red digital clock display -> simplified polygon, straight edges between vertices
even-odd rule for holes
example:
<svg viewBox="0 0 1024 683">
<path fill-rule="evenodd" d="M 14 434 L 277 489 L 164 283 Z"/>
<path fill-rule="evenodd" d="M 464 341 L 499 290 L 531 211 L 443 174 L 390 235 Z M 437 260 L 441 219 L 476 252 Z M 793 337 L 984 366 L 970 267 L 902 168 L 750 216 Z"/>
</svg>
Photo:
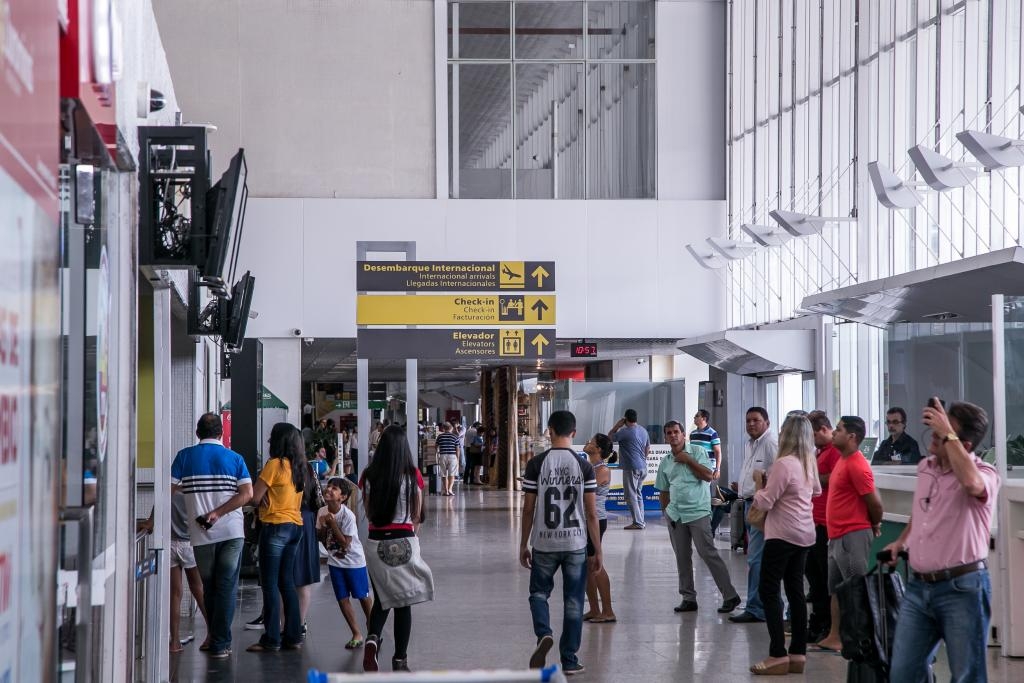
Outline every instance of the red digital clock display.
<svg viewBox="0 0 1024 683">
<path fill-rule="evenodd" d="M 591 343 L 574 343 L 572 346 L 571 357 L 597 357 L 598 353 L 598 349 L 597 344 Z"/>
</svg>

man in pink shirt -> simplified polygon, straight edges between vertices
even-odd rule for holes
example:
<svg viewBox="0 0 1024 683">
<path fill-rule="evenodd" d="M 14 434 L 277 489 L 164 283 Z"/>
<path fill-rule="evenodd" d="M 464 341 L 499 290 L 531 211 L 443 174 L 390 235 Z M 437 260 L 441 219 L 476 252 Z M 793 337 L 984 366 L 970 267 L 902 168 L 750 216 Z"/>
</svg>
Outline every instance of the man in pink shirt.
<svg viewBox="0 0 1024 683">
<path fill-rule="evenodd" d="M 947 413 L 937 398 L 932 398 L 923 412 L 923 421 L 932 431 L 928 457 L 919 462 L 911 519 L 898 539 L 886 547 L 896 562 L 898 553 L 908 551 L 912 575 L 899 614 L 890 669 L 890 681 L 927 681 L 928 669 L 941 640 L 945 642 L 953 682 L 987 681 L 986 652 L 990 618 L 991 587 L 986 562 L 989 546 L 991 520 L 1001 482 L 997 470 L 973 453 L 988 431 L 988 419 L 984 409 L 966 402 L 952 402 Z"/>
<path fill-rule="evenodd" d="M 816 536 L 814 545 L 809 552 L 806 563 L 805 572 L 809 587 L 808 600 L 811 606 L 808 630 L 808 642 L 815 643 L 827 635 L 831 624 L 830 596 L 828 586 L 828 535 L 826 523 L 826 507 L 828 496 L 830 475 L 841 457 L 841 453 L 833 443 L 833 425 L 824 411 L 813 411 L 808 416 L 812 426 L 821 494 L 812 499 L 812 507 Z"/>
</svg>

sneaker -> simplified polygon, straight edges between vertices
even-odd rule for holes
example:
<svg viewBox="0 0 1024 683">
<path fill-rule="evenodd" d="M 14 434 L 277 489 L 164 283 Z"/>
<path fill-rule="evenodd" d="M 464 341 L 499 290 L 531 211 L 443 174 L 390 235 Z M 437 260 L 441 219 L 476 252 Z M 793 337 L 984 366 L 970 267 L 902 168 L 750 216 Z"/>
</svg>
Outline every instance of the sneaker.
<svg viewBox="0 0 1024 683">
<path fill-rule="evenodd" d="M 231 648 L 221 650 L 209 652 L 209 657 L 212 659 L 228 659 L 231 655 Z"/>
<path fill-rule="evenodd" d="M 756 617 L 756 616 L 746 611 L 745 611 L 737 615 L 729 616 L 729 621 L 733 623 L 760 623 L 765 621 L 764 619 Z"/>
<path fill-rule="evenodd" d="M 577 662 L 576 664 L 564 666 L 562 670 L 565 676 L 570 676 L 585 673 L 586 669 L 581 663 Z"/>
<path fill-rule="evenodd" d="M 377 657 L 379 644 L 377 637 L 371 635 L 366 639 L 364 647 L 363 666 L 363 670 L 369 672 L 375 672 L 379 670 Z"/>
<path fill-rule="evenodd" d="M 530 669 L 540 669 L 544 668 L 546 661 L 546 657 L 554 643 L 552 635 L 548 634 L 540 638 L 534 651 L 530 658 L 529 665 Z"/>
<path fill-rule="evenodd" d="M 688 601 L 684 600 L 684 601 L 674 608 L 674 612 L 678 613 L 689 612 L 693 612 L 698 611 L 698 603 L 692 601 Z"/>
<path fill-rule="evenodd" d="M 730 599 L 725 600 L 720 608 L 717 609 L 718 613 L 729 613 L 735 610 L 741 603 L 741 599 L 737 596 Z"/>
<path fill-rule="evenodd" d="M 302 626 L 301 632 L 304 639 L 307 635 L 308 630 L 307 628 L 307 624 L 304 622 Z"/>
<path fill-rule="evenodd" d="M 264 617 L 262 612 L 258 617 L 249 622 L 246 623 L 244 628 L 247 630 L 264 630 Z"/>
<path fill-rule="evenodd" d="M 406 658 L 398 659 L 400 658 L 392 657 L 392 665 L 393 671 L 408 672 L 410 671 L 408 664 L 408 659 Z"/>
</svg>

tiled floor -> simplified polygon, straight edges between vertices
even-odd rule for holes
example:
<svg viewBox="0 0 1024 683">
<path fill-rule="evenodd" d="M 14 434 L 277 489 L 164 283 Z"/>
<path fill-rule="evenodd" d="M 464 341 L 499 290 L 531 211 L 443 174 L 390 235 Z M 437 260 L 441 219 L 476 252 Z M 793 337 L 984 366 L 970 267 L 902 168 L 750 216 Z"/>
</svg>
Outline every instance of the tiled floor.
<svg viewBox="0 0 1024 683">
<path fill-rule="evenodd" d="M 443 669 L 525 668 L 534 642 L 527 600 L 528 572 L 517 564 L 519 494 L 471 489 L 452 498 L 429 497 L 429 518 L 421 532 L 423 552 L 435 575 L 436 601 L 414 607 L 409 663 L 414 670 Z M 617 624 L 585 625 L 580 657 L 588 670 L 582 680 L 620 682 L 750 680 L 748 665 L 766 656 L 768 637 L 764 624 L 733 625 L 714 611 L 722 600 L 705 568 L 696 557 L 698 587 L 706 593 L 698 613 L 676 615 L 671 608 L 679 602 L 674 559 L 663 522 L 655 515 L 644 532 L 623 531 L 624 519 L 611 517 L 605 540 L 605 561 L 613 580 L 613 604 L 619 620 Z M 361 652 L 342 649 L 349 636 L 328 581 L 317 584 L 308 618 L 309 634 L 303 651 L 258 655 L 243 651 L 259 634 L 241 627 L 261 609 L 258 589 L 250 585 L 243 589 L 241 609 L 236 613 L 234 653 L 229 660 L 210 661 L 191 644 L 182 655 L 172 656 L 172 681 L 304 681 L 310 667 L 333 672 L 361 672 Z M 843 681 L 846 676 L 846 662 L 836 655 L 811 654 L 804 681 Z M 1024 662 L 1006 660 L 990 649 L 990 681 L 1024 681 Z M 741 597 L 746 591 L 744 555 L 729 553 L 727 540 L 719 543 Z M 560 633 L 560 592 L 551 596 L 555 633 Z M 389 625 L 380 659 L 383 668 L 388 668 L 392 651 Z M 949 680 L 940 655 L 938 680 Z M 203 639 L 200 622 L 197 641 Z"/>
</svg>

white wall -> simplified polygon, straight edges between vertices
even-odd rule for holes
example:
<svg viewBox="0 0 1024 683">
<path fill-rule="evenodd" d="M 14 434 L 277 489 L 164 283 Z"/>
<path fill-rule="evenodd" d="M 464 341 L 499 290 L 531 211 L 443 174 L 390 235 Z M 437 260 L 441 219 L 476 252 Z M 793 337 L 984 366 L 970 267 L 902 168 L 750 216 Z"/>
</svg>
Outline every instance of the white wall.
<svg viewBox="0 0 1024 683">
<path fill-rule="evenodd" d="M 435 196 L 434 15 L 432 0 L 153 0 L 185 121 L 214 123 L 220 129 L 209 137 L 217 176 L 238 147 L 245 147 L 250 171 L 248 186 L 253 196 L 302 197 L 431 197 Z"/>
<path fill-rule="evenodd" d="M 288 406 L 287 421 L 295 425 L 299 425 L 301 416 L 301 360 L 302 340 L 294 338 L 266 338 L 261 340 L 263 344 L 263 385 L 277 396 Z M 249 331 L 247 327 L 247 337 L 254 337 Z"/>
<path fill-rule="evenodd" d="M 726 3 L 721 0 L 660 0 L 656 5 L 658 156 L 658 195 L 660 199 L 725 199 L 726 185 Z"/>
<path fill-rule="evenodd" d="M 724 328 L 724 289 L 717 273 L 702 269 L 684 252 L 684 244 L 724 232 L 725 202 L 674 201 L 348 200 L 252 199 L 249 203 L 239 265 L 257 277 L 252 307 L 261 315 L 246 328 L 248 337 L 287 337 L 295 327 L 312 337 L 355 337 L 355 262 L 357 240 L 416 240 L 418 260 L 555 260 L 557 265 L 557 328 L 559 337 L 690 337 Z M 700 301 L 701 316 L 686 316 L 694 301 Z"/>
</svg>

